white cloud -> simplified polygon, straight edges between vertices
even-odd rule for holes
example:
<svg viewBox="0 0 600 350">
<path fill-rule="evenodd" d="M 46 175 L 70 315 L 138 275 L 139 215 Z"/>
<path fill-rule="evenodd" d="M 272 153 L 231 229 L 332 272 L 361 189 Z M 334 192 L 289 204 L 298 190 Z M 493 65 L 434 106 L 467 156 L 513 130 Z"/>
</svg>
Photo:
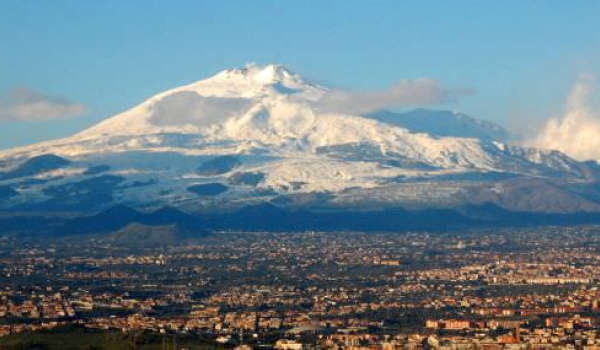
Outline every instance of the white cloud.
<svg viewBox="0 0 600 350">
<path fill-rule="evenodd" d="M 335 90 L 326 94 L 315 103 L 315 109 L 326 112 L 357 114 L 363 114 L 372 112 L 383 109 L 390 109 L 404 107 L 410 107 L 438 105 L 454 101 L 458 98 L 472 93 L 471 89 L 459 88 L 447 88 L 442 86 L 438 80 L 422 78 L 424 79 L 404 80 L 384 91 L 351 91 Z"/>
<path fill-rule="evenodd" d="M 0 95 L 0 122 L 17 121 L 39 121 L 68 118 L 82 115 L 86 112 L 86 108 L 83 104 L 70 101 L 60 97 L 44 95 L 28 89 L 22 88 L 11 90 L 4 95 Z"/>
<path fill-rule="evenodd" d="M 578 160 L 600 160 L 600 114 L 590 106 L 591 98 L 594 97 L 595 89 L 595 77 L 588 74 L 584 74 L 579 77 L 577 82 L 572 89 L 567 101 L 564 114 L 560 117 L 549 120 L 539 134 L 527 143 L 529 145 L 535 147 L 558 150 Z"/>
<path fill-rule="evenodd" d="M 215 124 L 221 123 L 226 119 L 231 116 L 242 111 L 249 106 L 249 100 L 244 98 L 205 97 L 191 91 L 182 91 L 166 96 L 151 107 L 151 122 L 156 125 L 164 126 L 188 124 L 198 126 L 209 126 Z"/>
</svg>

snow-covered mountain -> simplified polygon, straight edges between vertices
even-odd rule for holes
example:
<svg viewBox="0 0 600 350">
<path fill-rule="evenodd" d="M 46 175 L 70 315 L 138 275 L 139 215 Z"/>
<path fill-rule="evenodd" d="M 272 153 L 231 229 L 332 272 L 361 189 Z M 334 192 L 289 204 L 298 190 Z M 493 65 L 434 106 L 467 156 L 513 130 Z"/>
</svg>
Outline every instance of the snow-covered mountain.
<svg viewBox="0 0 600 350">
<path fill-rule="evenodd" d="M 99 208 L 117 203 L 123 203 L 139 207 L 171 205 L 193 210 L 268 201 L 282 205 L 343 207 L 380 206 L 450 206 L 481 199 L 480 191 L 502 193 L 506 179 L 523 178 L 562 183 L 557 191 L 568 185 L 594 182 L 598 172 L 595 165 L 578 162 L 559 152 L 525 148 L 509 144 L 513 136 L 509 131 L 493 123 L 472 118 L 460 113 L 422 110 L 400 113 L 384 111 L 363 115 L 337 113 L 320 108 L 321 100 L 331 92 L 327 88 L 309 83 L 283 67 L 275 65 L 261 66 L 252 65 L 241 69 L 226 70 L 208 79 L 161 93 L 128 110 L 70 137 L 0 152 L 0 208 L 59 210 L 82 210 L 88 207 Z M 594 200 L 581 197 L 577 209 L 596 210 L 600 207 Z"/>
</svg>

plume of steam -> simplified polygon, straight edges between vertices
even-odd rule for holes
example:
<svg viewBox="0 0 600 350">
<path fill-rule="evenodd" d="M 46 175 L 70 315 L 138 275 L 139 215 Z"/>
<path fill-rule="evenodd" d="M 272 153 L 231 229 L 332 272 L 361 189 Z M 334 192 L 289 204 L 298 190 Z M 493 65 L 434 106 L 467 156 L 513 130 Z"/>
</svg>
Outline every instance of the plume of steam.
<svg viewBox="0 0 600 350">
<path fill-rule="evenodd" d="M 528 143 L 534 147 L 558 150 L 578 160 L 600 160 L 600 116 L 590 107 L 590 100 L 595 91 L 595 77 L 588 74 L 584 74 L 579 77 L 577 82 L 574 86 L 567 101 L 564 115 L 558 118 L 550 119 L 539 134 L 535 138 Z"/>
</svg>

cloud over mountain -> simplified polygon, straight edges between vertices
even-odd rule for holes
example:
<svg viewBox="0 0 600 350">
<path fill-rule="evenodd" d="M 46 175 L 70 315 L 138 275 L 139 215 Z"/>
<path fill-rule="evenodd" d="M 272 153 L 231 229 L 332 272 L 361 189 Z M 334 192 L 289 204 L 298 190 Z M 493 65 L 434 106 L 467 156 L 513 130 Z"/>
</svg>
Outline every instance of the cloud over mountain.
<svg viewBox="0 0 600 350">
<path fill-rule="evenodd" d="M 61 97 L 45 95 L 25 88 L 11 89 L 7 94 L 0 95 L 0 122 L 17 121 L 38 121 L 58 119 L 80 116 L 86 112 L 86 108 L 83 104 L 70 101 Z"/>
<path fill-rule="evenodd" d="M 180 91 L 167 96 L 151 106 L 151 115 L 150 119 L 153 124 L 163 126 L 186 124 L 193 124 L 197 126 L 209 126 L 214 124 L 221 123 L 227 118 L 248 108 L 250 101 L 244 98 L 208 97 L 204 97 L 193 91 Z"/>
<path fill-rule="evenodd" d="M 532 146 L 558 150 L 578 160 L 600 160 L 600 113 L 592 107 L 591 101 L 595 96 L 595 77 L 587 74 L 582 74 L 572 89 L 566 104 L 566 108 L 563 116 L 549 120 L 540 133 L 528 143 Z"/>
<path fill-rule="evenodd" d="M 327 112 L 355 114 L 363 114 L 372 112 L 383 109 L 390 109 L 402 107 L 409 107 L 438 105 L 454 101 L 463 96 L 471 94 L 473 90 L 466 88 L 449 88 L 441 85 L 437 79 L 424 78 L 412 80 L 403 80 L 388 89 L 380 91 L 356 91 L 334 90 L 329 92 L 316 102 L 316 108 L 322 111 Z"/>
</svg>

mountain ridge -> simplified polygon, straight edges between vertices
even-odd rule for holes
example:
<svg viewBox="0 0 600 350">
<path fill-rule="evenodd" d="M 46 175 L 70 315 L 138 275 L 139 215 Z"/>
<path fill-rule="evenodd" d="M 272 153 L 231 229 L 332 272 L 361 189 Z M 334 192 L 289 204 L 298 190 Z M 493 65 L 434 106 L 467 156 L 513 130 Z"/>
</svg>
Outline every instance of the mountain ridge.
<svg viewBox="0 0 600 350">
<path fill-rule="evenodd" d="M 274 202 L 297 209 L 314 207 L 331 209 L 399 207 L 440 210 L 473 204 L 495 203 L 508 210 L 552 213 L 591 212 L 600 211 L 595 184 L 600 177 L 600 167 L 591 163 L 579 162 L 557 151 L 521 147 L 512 143 L 513 134 L 499 125 L 454 112 L 417 109 L 406 112 L 380 111 L 361 115 L 321 108 L 320 103 L 334 91 L 308 82 L 296 74 L 278 65 L 253 66 L 223 71 L 207 79 L 160 93 L 132 108 L 70 137 L 0 152 L 0 182 L 5 194 L 0 203 L 0 210 L 42 211 L 51 208 L 67 211 L 103 210 L 118 203 L 140 209 L 170 206 L 190 212 L 216 211 Z M 532 184 L 543 190 L 543 194 L 521 190 Z"/>
</svg>

